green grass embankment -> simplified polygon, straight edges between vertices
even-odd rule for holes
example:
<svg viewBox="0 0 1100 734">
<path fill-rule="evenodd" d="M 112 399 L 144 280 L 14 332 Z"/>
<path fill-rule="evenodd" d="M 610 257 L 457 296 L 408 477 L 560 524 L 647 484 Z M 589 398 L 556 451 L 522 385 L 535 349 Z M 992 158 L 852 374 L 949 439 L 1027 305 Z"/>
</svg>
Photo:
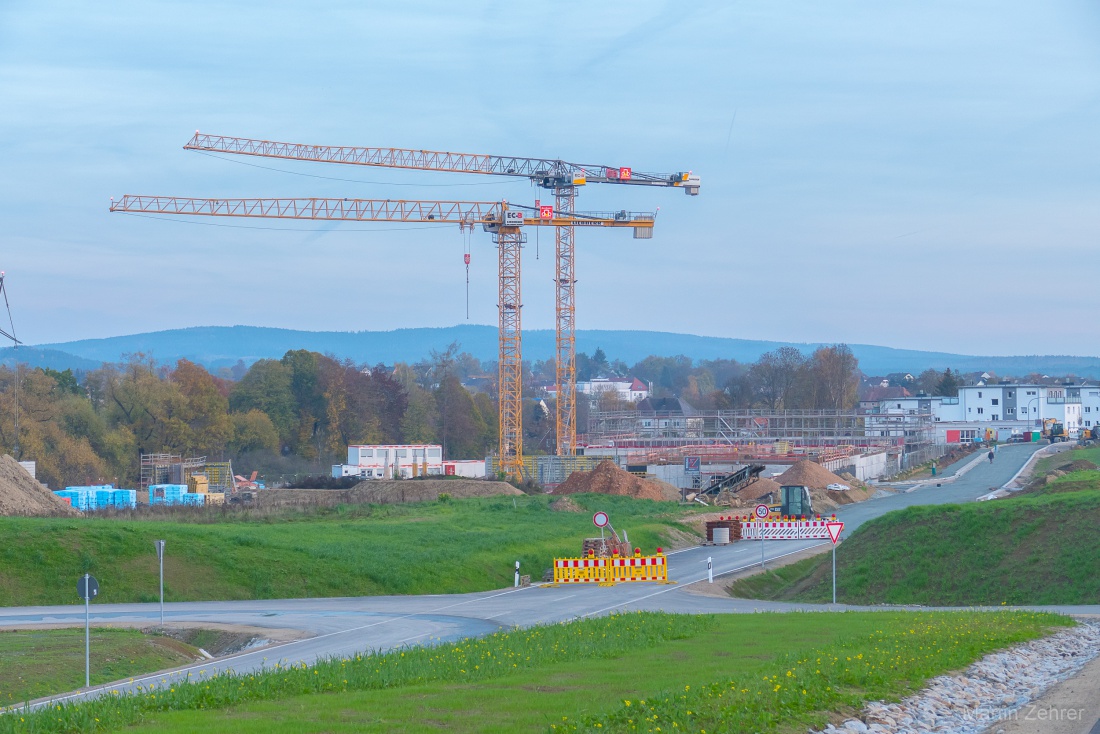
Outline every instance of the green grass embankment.
<svg viewBox="0 0 1100 734">
<path fill-rule="evenodd" d="M 929 677 L 959 669 L 994 650 L 1043 635 L 1053 627 L 1074 624 L 1068 618 L 1026 613 L 882 613 L 695 616 L 637 613 L 495 634 L 485 638 L 326 662 L 314 668 L 278 669 L 260 675 L 203 677 L 192 683 L 54 708 L 26 716 L 0 717 L 0 734 L 110 731 L 129 726 L 128 731 L 183 732 L 401 732 L 656 731 L 794 731 L 823 726 L 829 712 L 854 713 L 866 700 L 894 699 L 922 687 Z"/>
<path fill-rule="evenodd" d="M 0 639 L 0 707 L 80 688 L 84 685 L 85 646 L 84 629 L 75 629 L 1 631 Z M 90 665 L 92 686 L 156 670 L 161 670 L 181 665 L 199 658 L 198 650 L 173 639 L 157 635 L 147 635 L 135 630 L 92 628 L 90 632 Z"/>
<path fill-rule="evenodd" d="M 511 585 L 516 559 L 524 572 L 538 580 L 555 555 L 579 555 L 582 539 L 597 533 L 591 522 L 591 508 L 607 510 L 616 528 L 626 529 L 633 544 L 649 552 L 666 543 L 668 533 L 686 530 L 676 522 L 684 513 L 674 504 L 615 497 L 574 495 L 573 499 L 587 510 L 582 513 L 550 511 L 548 497 L 501 497 L 403 505 L 357 506 L 257 520 L 242 518 L 214 524 L 155 520 L 0 518 L 0 606 L 77 603 L 74 587 L 78 575 L 91 572 L 101 584 L 97 603 L 148 602 L 157 600 L 158 570 L 153 540 L 166 539 L 165 592 L 168 601 L 223 600 L 471 592 Z"/>
<path fill-rule="evenodd" d="M 1100 576 L 1095 572 L 1100 560 L 1100 472 L 1075 472 L 1024 496 L 963 505 L 918 506 L 892 512 L 863 525 L 837 548 L 837 601 L 852 604 L 912 604 L 953 606 L 1013 604 L 1100 604 Z M 775 571 L 733 583 L 731 593 L 737 597 L 821 602 L 832 601 L 831 558 L 826 553 Z"/>
</svg>

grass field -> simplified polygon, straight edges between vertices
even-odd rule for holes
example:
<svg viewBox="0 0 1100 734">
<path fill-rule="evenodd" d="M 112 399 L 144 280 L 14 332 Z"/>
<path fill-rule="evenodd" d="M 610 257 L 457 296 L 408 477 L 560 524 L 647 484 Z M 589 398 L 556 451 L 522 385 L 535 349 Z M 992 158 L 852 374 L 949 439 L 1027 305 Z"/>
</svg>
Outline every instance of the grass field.
<svg viewBox="0 0 1100 734">
<path fill-rule="evenodd" d="M 837 593 L 839 602 L 858 604 L 880 603 L 939 605 L 1054 604 L 1094 604 L 1100 602 L 1100 576 L 1094 572 L 1100 562 L 1100 472 L 1074 472 L 1023 496 L 965 505 L 918 506 L 887 514 L 862 526 L 837 549 Z M 826 553 L 765 574 L 734 582 L 730 593 L 747 598 L 814 601 L 831 601 L 831 557 Z"/>
<path fill-rule="evenodd" d="M 165 590 L 167 601 L 222 600 L 468 592 L 510 586 L 516 560 L 521 561 L 523 571 L 538 580 L 555 555 L 579 555 L 582 539 L 595 533 L 590 512 L 552 512 L 546 495 L 457 500 L 409 505 L 351 506 L 261 520 L 238 519 L 216 524 L 152 520 L 0 518 L 0 606 L 76 603 L 74 587 L 77 576 L 89 571 L 100 583 L 99 603 L 150 602 L 157 598 L 158 570 L 153 540 L 166 539 Z M 665 542 L 669 532 L 686 530 L 676 522 L 685 513 L 674 504 L 615 497 L 575 495 L 574 500 L 587 510 L 606 509 L 617 529 L 626 529 L 633 543 L 650 553 Z"/>
<path fill-rule="evenodd" d="M 649 613 L 624 615 L 506 633 L 432 648 L 418 648 L 241 678 L 214 678 L 176 688 L 49 710 L 24 717 L 0 717 L 0 732 L 64 732 L 113 730 L 129 725 L 132 731 L 181 732 L 516 732 L 565 730 L 606 731 L 792 731 L 824 723 L 828 712 L 850 713 L 868 699 L 896 698 L 921 687 L 928 677 L 963 667 L 988 652 L 1043 634 L 1048 628 L 1073 623 L 1064 617 L 1021 613 L 884 613 L 688 616 Z"/>
<path fill-rule="evenodd" d="M 1034 476 L 1041 476 L 1049 473 L 1053 470 L 1079 459 L 1088 460 L 1100 466 L 1100 447 L 1092 447 L 1088 448 L 1078 448 L 1068 452 L 1064 452 L 1042 458 L 1037 461 Z"/>
<path fill-rule="evenodd" d="M 0 631 L 0 706 L 7 706 L 49 695 L 83 687 L 85 680 L 85 639 L 83 628 L 32 631 Z M 93 628 L 90 632 L 90 663 L 92 684 L 96 685 L 148 672 L 182 665 L 198 658 L 197 650 L 168 637 L 145 635 L 136 630 L 104 629 Z"/>
</svg>

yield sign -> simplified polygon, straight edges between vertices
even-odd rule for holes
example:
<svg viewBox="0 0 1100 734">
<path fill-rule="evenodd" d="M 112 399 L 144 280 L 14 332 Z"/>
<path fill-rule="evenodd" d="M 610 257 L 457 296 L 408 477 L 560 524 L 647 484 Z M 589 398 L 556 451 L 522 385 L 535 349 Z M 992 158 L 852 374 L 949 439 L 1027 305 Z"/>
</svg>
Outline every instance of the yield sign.
<svg viewBox="0 0 1100 734">
<path fill-rule="evenodd" d="M 834 545 L 838 542 L 840 534 L 844 527 L 844 523 L 839 521 L 825 523 L 831 540 Z"/>
</svg>

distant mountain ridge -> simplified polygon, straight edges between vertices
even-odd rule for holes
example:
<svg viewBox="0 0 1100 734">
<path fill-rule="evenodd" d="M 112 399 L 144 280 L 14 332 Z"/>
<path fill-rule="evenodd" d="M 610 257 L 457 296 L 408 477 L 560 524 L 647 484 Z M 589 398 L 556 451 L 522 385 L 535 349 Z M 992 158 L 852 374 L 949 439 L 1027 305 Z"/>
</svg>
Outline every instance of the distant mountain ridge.
<svg viewBox="0 0 1100 734">
<path fill-rule="evenodd" d="M 368 364 L 420 361 L 433 350 L 442 351 L 453 342 L 483 361 L 497 359 L 497 327 L 484 325 L 459 325 L 439 328 L 415 328 L 373 332 L 317 332 L 253 326 L 195 327 L 96 339 L 90 339 L 0 350 L 0 363 L 49 361 L 52 368 L 90 369 L 102 362 L 118 362 L 125 354 L 141 352 L 165 364 L 185 358 L 213 369 L 234 365 L 239 359 L 249 364 L 260 359 L 277 359 L 290 349 L 305 349 Z M 875 375 L 906 371 L 915 374 L 927 368 L 943 369 L 949 367 L 965 372 L 980 371 L 1019 375 L 1035 372 L 1054 375 L 1073 374 L 1084 377 L 1100 377 L 1100 357 L 1048 355 L 994 357 L 914 350 L 850 343 L 864 373 Z M 621 359 L 630 365 L 650 355 L 667 356 L 684 355 L 696 360 L 724 358 L 747 362 L 755 361 L 764 353 L 788 345 L 807 353 L 823 344 L 752 340 L 649 331 L 583 330 L 577 332 L 577 351 L 590 354 L 601 347 L 610 359 Z M 553 358 L 555 351 L 555 334 L 550 329 L 524 331 L 523 358 L 534 361 Z M 67 357 L 73 364 L 64 366 Z"/>
</svg>

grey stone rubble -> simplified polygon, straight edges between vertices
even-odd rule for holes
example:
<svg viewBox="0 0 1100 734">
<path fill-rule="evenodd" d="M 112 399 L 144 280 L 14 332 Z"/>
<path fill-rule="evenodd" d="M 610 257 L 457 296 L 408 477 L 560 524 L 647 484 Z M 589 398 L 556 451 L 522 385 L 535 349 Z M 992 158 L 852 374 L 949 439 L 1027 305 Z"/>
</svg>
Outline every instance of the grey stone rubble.
<svg viewBox="0 0 1100 734">
<path fill-rule="evenodd" d="M 1100 622 L 1082 622 L 1076 627 L 990 655 L 973 664 L 962 675 L 934 677 L 922 691 L 897 703 L 869 702 L 864 708 L 862 719 L 849 719 L 838 727 L 830 724 L 823 730 L 824 734 L 850 734 L 854 732 L 873 732 L 885 734 L 977 734 L 993 727 L 998 723 L 1012 720 L 1014 713 L 1043 694 L 1051 686 L 1072 676 L 1100 653 Z"/>
</svg>

